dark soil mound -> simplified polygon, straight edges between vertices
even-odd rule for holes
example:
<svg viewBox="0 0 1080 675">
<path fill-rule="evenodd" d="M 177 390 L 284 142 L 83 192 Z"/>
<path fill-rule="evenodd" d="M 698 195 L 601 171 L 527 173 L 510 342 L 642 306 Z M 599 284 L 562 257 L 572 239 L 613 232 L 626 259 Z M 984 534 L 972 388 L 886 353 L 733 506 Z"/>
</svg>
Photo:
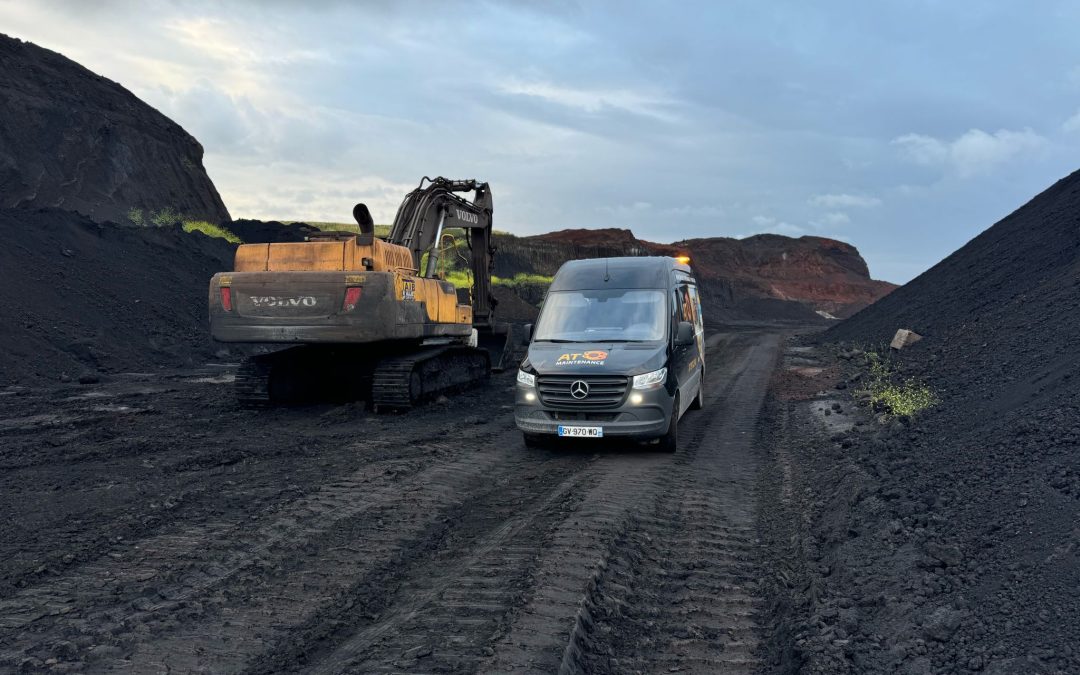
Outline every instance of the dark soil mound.
<svg viewBox="0 0 1080 675">
<path fill-rule="evenodd" d="M 942 401 L 890 436 L 857 442 L 845 455 L 858 458 L 867 481 L 856 487 L 850 472 L 837 487 L 847 493 L 824 518 L 840 532 L 827 559 L 841 561 L 831 580 L 843 593 L 881 600 L 864 613 L 859 628 L 887 636 L 924 638 L 922 652 L 884 651 L 861 656 L 869 670 L 884 670 L 911 657 L 904 668 L 925 667 L 926 672 L 1076 672 L 1080 664 L 1080 174 L 1063 179 L 913 281 L 826 333 L 824 339 L 880 345 L 898 328 L 912 328 L 927 337 L 894 356 L 903 375 L 927 381 Z"/>
<path fill-rule="evenodd" d="M 212 355 L 215 350 L 207 331 L 207 286 L 212 273 L 231 268 L 234 247 L 221 240 L 173 228 L 139 228 L 100 224 L 80 215 L 56 209 L 0 209 L 0 321 L 0 385 L 121 371 L 141 371 L 166 366 L 180 366 Z"/>
<path fill-rule="evenodd" d="M 0 207 L 55 207 L 79 212 L 97 221 L 127 222 L 130 208 L 140 210 L 144 219 L 164 210 L 216 223 L 229 220 L 229 214 L 203 167 L 203 147 L 181 127 L 118 85 L 51 51 L 0 34 L 0 184 Z"/>
<path fill-rule="evenodd" d="M 277 221 L 264 221 L 241 219 L 222 224 L 239 237 L 244 243 L 276 243 L 304 241 L 308 235 L 319 231 L 319 229 L 305 223 L 284 224 Z"/>
</svg>

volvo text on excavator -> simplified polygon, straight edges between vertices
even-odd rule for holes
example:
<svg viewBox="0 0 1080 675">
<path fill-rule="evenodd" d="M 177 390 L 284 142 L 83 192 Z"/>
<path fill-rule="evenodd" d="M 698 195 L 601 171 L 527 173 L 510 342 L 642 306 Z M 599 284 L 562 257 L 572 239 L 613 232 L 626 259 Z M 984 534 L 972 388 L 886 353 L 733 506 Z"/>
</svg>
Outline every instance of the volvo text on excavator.
<svg viewBox="0 0 1080 675">
<path fill-rule="evenodd" d="M 220 342 L 258 343 L 296 346 L 247 359 L 240 367 L 235 384 L 239 400 L 249 404 L 343 398 L 367 398 L 377 410 L 406 409 L 427 398 L 485 380 L 492 369 L 500 370 L 510 348 L 507 325 L 494 322 L 495 300 L 491 292 L 493 262 L 491 193 L 487 182 L 426 178 L 403 199 L 386 240 L 375 237 L 373 220 L 365 204 L 357 204 L 352 211 L 360 232 L 320 232 L 303 242 L 243 244 L 236 250 L 234 271 L 214 275 L 209 290 L 211 335 Z M 439 277 L 439 263 L 449 231 L 464 232 L 473 287 L 460 289 Z M 462 194 L 474 192 L 471 202 Z"/>
</svg>

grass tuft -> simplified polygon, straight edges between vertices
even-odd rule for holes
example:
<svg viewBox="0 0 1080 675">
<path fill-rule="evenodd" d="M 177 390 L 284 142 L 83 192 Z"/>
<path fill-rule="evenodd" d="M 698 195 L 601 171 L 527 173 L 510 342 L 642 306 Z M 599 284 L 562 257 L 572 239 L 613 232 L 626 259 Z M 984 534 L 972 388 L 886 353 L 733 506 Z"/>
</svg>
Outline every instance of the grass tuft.
<svg viewBox="0 0 1080 675">
<path fill-rule="evenodd" d="M 197 231 L 211 237 L 223 238 L 231 243 L 239 244 L 244 243 L 238 236 L 226 228 L 204 221 L 189 220 L 182 223 L 183 231 L 188 233 Z"/>
<path fill-rule="evenodd" d="M 865 356 L 869 376 L 867 385 L 860 390 L 867 395 L 870 404 L 875 410 L 879 410 L 890 416 L 912 417 L 937 404 L 939 400 L 936 394 L 930 387 L 914 378 L 900 380 L 890 359 L 876 352 L 868 351 Z"/>
</svg>

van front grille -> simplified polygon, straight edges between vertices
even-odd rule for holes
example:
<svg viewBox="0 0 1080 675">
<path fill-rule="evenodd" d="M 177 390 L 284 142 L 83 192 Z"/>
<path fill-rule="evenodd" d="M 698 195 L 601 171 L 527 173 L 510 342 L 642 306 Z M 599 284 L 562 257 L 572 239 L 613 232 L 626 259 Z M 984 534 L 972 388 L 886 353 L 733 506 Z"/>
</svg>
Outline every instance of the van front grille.
<svg viewBox="0 0 1080 675">
<path fill-rule="evenodd" d="M 629 378 L 622 376 L 588 375 L 542 375 L 537 377 L 537 386 L 541 402 L 546 405 L 581 410 L 586 410 L 616 407 L 624 401 Z M 577 387 L 578 396 L 573 396 L 572 389 L 576 383 L 584 383 L 587 393 L 581 397 L 581 386 Z"/>
</svg>

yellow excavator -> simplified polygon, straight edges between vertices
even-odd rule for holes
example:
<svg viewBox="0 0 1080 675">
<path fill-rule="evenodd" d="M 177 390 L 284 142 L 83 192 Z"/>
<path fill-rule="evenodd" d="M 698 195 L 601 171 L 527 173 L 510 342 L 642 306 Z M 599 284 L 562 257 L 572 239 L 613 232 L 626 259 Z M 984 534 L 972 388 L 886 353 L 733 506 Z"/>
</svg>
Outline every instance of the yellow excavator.
<svg viewBox="0 0 1080 675">
<path fill-rule="evenodd" d="M 239 401 L 248 404 L 365 398 L 378 410 L 407 409 L 438 394 L 476 384 L 503 367 L 511 348 L 508 326 L 494 322 L 495 299 L 490 292 L 495 249 L 492 244 L 492 196 L 487 182 L 426 177 L 402 201 L 386 240 L 375 237 L 373 220 L 365 204 L 357 204 L 352 211 L 360 232 L 320 232 L 302 242 L 243 244 L 236 249 L 234 271 L 216 274 L 209 283 L 210 329 L 214 340 L 230 343 L 260 343 L 294 347 L 247 358 L 238 371 L 235 387 Z M 464 232 L 473 287 L 460 289 L 441 278 L 438 262 L 451 236 L 447 231 Z"/>
</svg>

